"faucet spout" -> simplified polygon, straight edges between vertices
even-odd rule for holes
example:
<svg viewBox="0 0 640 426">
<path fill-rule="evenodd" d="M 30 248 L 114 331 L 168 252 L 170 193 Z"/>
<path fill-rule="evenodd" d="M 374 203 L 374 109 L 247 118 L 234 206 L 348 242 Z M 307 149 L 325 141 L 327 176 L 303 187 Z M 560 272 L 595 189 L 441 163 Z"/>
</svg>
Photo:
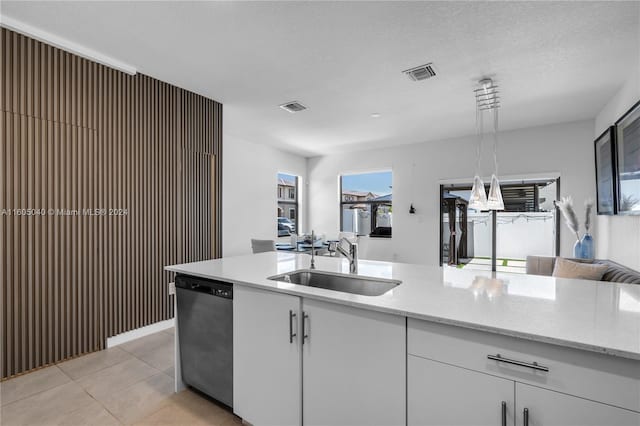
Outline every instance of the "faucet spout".
<svg viewBox="0 0 640 426">
<path fill-rule="evenodd" d="M 342 238 L 339 242 L 336 247 L 336 251 L 340 253 L 349 261 L 350 269 L 350 273 L 357 274 L 358 270 L 358 249 L 357 243 L 353 243 L 346 238 Z M 343 242 L 346 242 L 348 245 L 348 250 L 343 247 Z"/>
</svg>

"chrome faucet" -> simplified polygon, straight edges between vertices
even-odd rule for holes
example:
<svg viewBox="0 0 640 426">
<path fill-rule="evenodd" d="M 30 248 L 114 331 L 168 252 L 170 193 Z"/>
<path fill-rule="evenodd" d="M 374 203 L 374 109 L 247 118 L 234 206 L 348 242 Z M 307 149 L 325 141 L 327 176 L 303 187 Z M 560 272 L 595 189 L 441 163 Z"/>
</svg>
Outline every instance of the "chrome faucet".
<svg viewBox="0 0 640 426">
<path fill-rule="evenodd" d="M 344 256 L 349 260 L 350 264 L 350 273 L 357 274 L 358 270 L 358 266 L 357 264 L 358 260 L 358 256 L 357 243 L 353 243 L 346 238 L 342 237 L 336 246 L 336 251 L 340 252 Z M 348 251 L 343 248 L 342 244 L 343 242 L 347 243 L 349 247 Z"/>
<path fill-rule="evenodd" d="M 316 269 L 315 264 L 315 235 L 313 230 L 312 229 L 311 238 L 311 260 L 310 269 L 312 270 Z"/>
</svg>

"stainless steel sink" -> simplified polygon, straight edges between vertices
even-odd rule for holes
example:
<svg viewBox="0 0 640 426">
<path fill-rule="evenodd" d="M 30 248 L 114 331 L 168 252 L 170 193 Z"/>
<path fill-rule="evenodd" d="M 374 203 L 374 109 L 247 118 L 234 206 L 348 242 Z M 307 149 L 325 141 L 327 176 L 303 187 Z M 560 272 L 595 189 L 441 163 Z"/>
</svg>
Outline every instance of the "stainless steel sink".
<svg viewBox="0 0 640 426">
<path fill-rule="evenodd" d="M 399 285 L 402 281 L 386 279 L 367 277 L 335 273 L 313 270 L 299 270 L 270 277 L 267 279 L 278 281 L 302 285 L 355 294 L 370 296 L 379 296 Z"/>
</svg>

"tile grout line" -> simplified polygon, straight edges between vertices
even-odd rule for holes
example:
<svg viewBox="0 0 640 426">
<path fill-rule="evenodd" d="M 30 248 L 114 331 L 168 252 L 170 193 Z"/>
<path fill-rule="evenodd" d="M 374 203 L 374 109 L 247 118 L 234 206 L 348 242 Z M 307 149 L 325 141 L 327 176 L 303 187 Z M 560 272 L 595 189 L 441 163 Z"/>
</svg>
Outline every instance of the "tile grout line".
<svg viewBox="0 0 640 426">
<path fill-rule="evenodd" d="M 63 375 L 69 379 L 69 382 L 62 383 L 58 385 L 48 388 L 29 394 L 17 399 L 6 404 L 0 404 L 0 408 L 3 408 L 23 400 L 40 394 L 62 386 L 66 385 L 75 381 L 71 378 L 55 364 L 53 364 L 46 368 L 56 367 Z M 31 373 L 26 373 L 29 374 Z"/>
<path fill-rule="evenodd" d="M 113 414 L 110 410 L 99 401 L 94 398 L 78 381 L 74 379 L 56 364 L 51 367 L 56 367 L 63 375 L 69 379 L 69 382 L 64 383 L 29 395 L 21 398 L 10 403 L 2 406 L 2 408 L 32 397 L 59 387 L 61 387 L 72 383 L 76 385 L 87 395 L 93 400 L 97 402 L 99 406 L 103 408 L 119 422 L 117 423 L 123 424 L 118 417 Z M 79 407 L 63 414 L 72 414 L 86 407 Z"/>
<path fill-rule="evenodd" d="M 158 373 L 147 377 L 118 390 L 118 392 L 124 391 L 143 382 L 145 382 L 157 376 L 164 374 L 164 373 L 158 370 Z M 96 400 L 100 405 L 104 407 L 107 411 L 123 425 L 127 424 L 119 418 L 116 414 L 111 412 L 105 405 L 98 400 Z M 167 406 L 167 405 L 163 403 L 157 409 L 142 418 L 145 418 L 154 413 Z M 95 399 L 91 394 L 90 396 Z M 152 365 L 151 367 L 155 369 Z M 138 419 L 141 420 L 143 419 Z"/>
<path fill-rule="evenodd" d="M 77 383 L 78 383 L 78 385 L 82 387 L 82 386 L 78 381 L 84 378 L 102 371 L 108 368 L 110 368 L 125 362 L 129 359 L 125 359 L 120 361 L 113 364 L 104 366 L 96 370 L 75 379 L 65 372 L 62 368 L 58 367 L 61 371 L 67 375 L 71 380 Z M 134 355 L 127 352 L 127 354 L 131 355 L 133 356 Z M 105 349 L 105 350 L 102 351 L 111 350 L 109 349 Z M 97 351 L 99 352 L 94 352 L 96 353 L 100 353 L 101 351 Z M 55 365 L 58 366 L 58 364 Z"/>
<path fill-rule="evenodd" d="M 120 418 L 115 415 L 115 413 L 111 412 L 108 407 L 105 406 L 102 402 L 98 400 L 91 394 L 79 384 L 78 384 L 86 394 L 113 417 L 119 424 L 123 425 L 125 423 L 121 422 Z M 79 410 L 85 407 L 82 407 L 77 410 Z M 74 412 L 76 411 L 75 409 Z"/>
<path fill-rule="evenodd" d="M 126 342 L 119 345 L 113 346 L 113 348 L 119 348 L 124 351 L 139 359 L 138 357 L 140 357 L 130 350 L 127 350 L 124 346 L 129 343 L 136 341 L 134 340 L 130 342 Z M 158 332 L 147 336 L 144 336 L 138 339 L 143 339 L 162 333 L 172 336 L 172 335 L 161 330 L 161 331 Z M 156 347 L 155 349 L 151 349 L 140 354 L 141 356 L 154 351 L 158 349 Z"/>
<path fill-rule="evenodd" d="M 169 401 L 169 399 L 177 393 L 173 392 L 166 398 L 167 400 L 159 404 L 157 408 L 148 413 L 143 417 L 137 420 L 134 424 L 140 423 L 141 422 L 145 419 L 170 406 L 176 404 L 172 401 Z M 160 374 L 165 374 L 161 372 Z M 156 376 L 151 376 L 150 378 Z"/>
<path fill-rule="evenodd" d="M 131 353 L 132 356 L 146 365 L 160 372 L 160 373 L 164 373 L 164 370 L 160 370 L 160 369 L 152 365 L 143 359 L 136 355 L 132 354 Z M 143 356 L 152 352 L 154 351 L 149 351 L 151 352 L 146 352 L 140 355 L 141 356 Z"/>
<path fill-rule="evenodd" d="M 65 372 L 65 375 L 71 379 L 75 383 L 92 399 L 95 401 L 116 420 L 119 424 L 124 425 L 125 423 L 103 403 L 85 389 L 86 388 L 79 383 L 79 380 L 107 369 L 129 361 L 131 359 L 126 359 L 112 365 L 106 366 L 82 377 L 80 377 L 76 380 L 70 377 Z M 123 388 L 117 391 L 121 391 L 125 390 L 160 374 L 164 373 L 142 360 L 132 353 L 123 348 L 118 348 L 125 352 L 135 359 L 143 363 L 157 372 L 149 376 L 134 382 Z M 72 412 L 78 411 L 76 409 Z"/>
<path fill-rule="evenodd" d="M 126 424 L 123 421 L 103 403 L 90 393 L 83 387 L 78 382 L 78 384 L 83 390 L 86 393 L 102 407 L 115 419 L 117 420 L 119 424 L 124 425 Z M 154 374 L 152 375 L 134 382 L 123 388 L 117 390 L 116 393 L 130 388 L 150 379 L 151 378 L 156 376 L 159 374 Z M 158 371 L 160 375 L 163 372 Z"/>
<path fill-rule="evenodd" d="M 136 381 L 119 390 L 124 390 L 137 385 L 154 377 L 161 375 L 174 381 L 174 377 L 145 361 L 140 357 L 158 351 L 153 349 L 144 352 L 138 355 L 121 347 L 119 349 L 132 357 L 109 365 L 105 366 L 75 379 L 57 364 L 50 365 L 56 368 L 68 381 L 64 383 L 24 396 L 0 407 L 2 411 L 7 407 L 24 400 L 59 387 L 72 383 L 77 386 L 87 395 L 116 420 L 119 424 L 124 425 L 124 422 L 104 404 L 90 393 L 87 390 L 80 382 L 84 378 L 100 372 L 104 370 L 126 362 L 131 359 L 135 359 L 152 369 L 153 373 L 149 376 Z M 163 402 L 156 409 L 149 413 L 144 417 L 138 420 L 139 421 L 156 413 L 171 404 Z M 68 415 L 72 414 L 84 408 L 83 406 L 64 413 Z M 171 333 L 161 330 L 160 332 L 172 337 Z M 98 350 L 96 353 L 102 352 Z"/>
</svg>

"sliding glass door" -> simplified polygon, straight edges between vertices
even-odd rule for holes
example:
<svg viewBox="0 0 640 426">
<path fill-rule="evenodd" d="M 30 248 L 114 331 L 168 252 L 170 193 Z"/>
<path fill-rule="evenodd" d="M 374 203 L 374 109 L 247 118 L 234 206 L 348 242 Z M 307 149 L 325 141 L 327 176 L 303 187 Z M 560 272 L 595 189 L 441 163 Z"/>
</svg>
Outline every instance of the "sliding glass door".
<svg viewBox="0 0 640 426">
<path fill-rule="evenodd" d="M 468 207 L 471 185 L 441 185 L 440 197 L 441 207 L 441 246 L 440 265 L 453 265 L 460 268 L 491 270 L 494 264 L 497 271 L 525 273 L 525 261 L 527 255 L 553 256 L 557 255 L 559 246 L 557 213 L 553 202 L 559 195 L 559 179 L 513 182 L 501 185 L 506 210 L 497 212 L 473 210 Z"/>
</svg>

